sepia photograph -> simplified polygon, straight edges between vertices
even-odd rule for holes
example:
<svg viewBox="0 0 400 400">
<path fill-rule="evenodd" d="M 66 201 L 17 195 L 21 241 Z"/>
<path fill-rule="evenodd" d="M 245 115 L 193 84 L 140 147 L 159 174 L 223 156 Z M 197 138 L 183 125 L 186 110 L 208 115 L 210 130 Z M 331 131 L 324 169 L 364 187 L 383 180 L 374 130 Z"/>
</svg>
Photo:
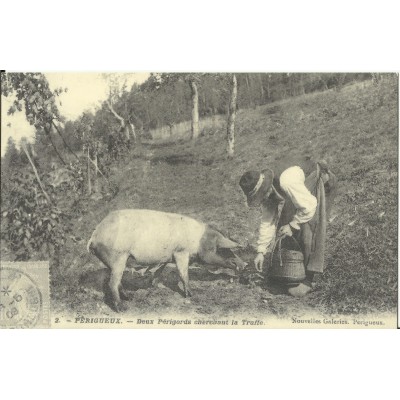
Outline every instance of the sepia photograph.
<svg viewBox="0 0 400 400">
<path fill-rule="evenodd" d="M 399 87 L 398 16 L 394 2 L 367 3 L 304 1 L 227 3 L 204 0 L 199 3 L 172 1 L 92 3 L 75 0 L 60 3 L 23 1 L 1 3 L 0 128 L 1 148 L 0 231 L 0 398 L 125 398 L 262 399 L 270 397 L 281 399 L 387 399 L 397 392 L 399 351 L 398 234 Z"/>
<path fill-rule="evenodd" d="M 312 328 L 396 328 L 398 296 L 398 73 L 385 72 L 302 72 L 1 72 L 1 227 L 0 328 L 221 328 L 225 329 Z"/>
</svg>

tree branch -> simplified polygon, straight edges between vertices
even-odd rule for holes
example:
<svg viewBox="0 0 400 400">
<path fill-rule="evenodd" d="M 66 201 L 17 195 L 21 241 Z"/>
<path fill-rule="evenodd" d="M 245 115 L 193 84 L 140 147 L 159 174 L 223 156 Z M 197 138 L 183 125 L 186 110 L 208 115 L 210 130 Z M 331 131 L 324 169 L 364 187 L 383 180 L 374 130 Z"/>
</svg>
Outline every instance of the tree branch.
<svg viewBox="0 0 400 400">
<path fill-rule="evenodd" d="M 106 181 L 108 184 L 109 182 L 108 180 L 100 170 L 97 165 L 90 157 L 89 155 L 88 158 L 92 164 L 96 167 L 96 169 Z"/>
<path fill-rule="evenodd" d="M 65 166 L 66 164 L 66 163 L 61 156 L 56 147 L 52 139 L 51 134 L 51 122 L 50 124 L 50 128 L 47 130 L 44 122 L 44 126 L 43 128 L 45 132 L 49 138 L 52 145 L 57 155 L 60 159 Z M 39 108 L 35 99 L 34 103 L 36 107 L 37 111 L 39 111 Z M 35 116 L 35 121 L 36 119 L 36 114 Z"/>
<path fill-rule="evenodd" d="M 66 163 L 61 156 L 56 147 L 52 139 L 51 134 L 51 125 L 49 130 L 45 129 L 47 128 L 44 129 L 46 133 L 49 138 L 52 145 L 57 155 L 65 166 L 66 164 Z"/>
<path fill-rule="evenodd" d="M 108 99 L 106 102 L 106 105 L 107 103 L 109 109 L 114 116 L 120 121 L 122 128 L 124 128 L 126 123 L 124 118 L 123 118 L 119 115 L 118 115 L 109 101 Z"/>
<path fill-rule="evenodd" d="M 75 157 L 79 162 L 79 158 L 75 153 L 69 146 L 62 135 L 60 131 L 54 122 L 54 120 L 52 120 L 52 124 L 55 128 L 57 131 L 59 135 L 62 139 L 65 146 Z"/>
<path fill-rule="evenodd" d="M 52 203 L 50 198 L 45 190 L 43 185 L 41 181 L 36 168 L 26 148 L 24 143 L 21 143 L 21 146 L 29 161 L 31 165 L 37 180 L 42 191 L 44 195 L 49 203 Z"/>
<path fill-rule="evenodd" d="M 132 122 L 128 122 L 129 126 L 130 126 L 132 135 L 135 142 L 136 142 L 138 138 L 135 131 L 135 128 Z"/>
</svg>

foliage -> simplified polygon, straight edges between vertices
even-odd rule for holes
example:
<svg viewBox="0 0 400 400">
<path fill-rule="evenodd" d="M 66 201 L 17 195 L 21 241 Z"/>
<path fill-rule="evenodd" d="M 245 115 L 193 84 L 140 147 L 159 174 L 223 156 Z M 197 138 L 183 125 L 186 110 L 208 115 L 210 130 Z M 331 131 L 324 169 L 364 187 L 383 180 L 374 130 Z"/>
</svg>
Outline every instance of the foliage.
<svg viewBox="0 0 400 400">
<path fill-rule="evenodd" d="M 63 132 L 63 135 L 66 139 L 69 144 L 70 148 L 75 151 L 79 151 L 82 149 L 83 145 L 82 138 L 78 135 L 76 135 L 75 126 L 75 121 L 66 121 L 63 128 L 61 128 Z"/>
<path fill-rule="evenodd" d="M 66 215 L 54 205 L 47 202 L 36 181 L 33 173 L 15 171 L 9 178 L 8 196 L 2 208 L 3 223 L 1 235 L 2 239 L 9 243 L 11 251 L 15 254 L 17 260 L 26 260 L 33 256 L 35 252 L 42 251 L 49 251 L 48 246 L 52 245 L 57 251 L 65 240 L 65 236 L 70 228 L 70 224 Z M 43 245 L 47 246 L 47 249 L 43 249 Z"/>
<path fill-rule="evenodd" d="M 5 77 L 1 81 L 1 92 L 5 97 L 13 93 L 17 96 L 7 114 L 13 114 L 18 111 L 22 111 L 24 106 L 25 110 L 25 114 L 28 122 L 36 128 L 49 130 L 53 120 L 61 121 L 62 119 L 56 104 L 56 97 L 60 95 L 63 91 L 67 91 L 67 89 L 57 88 L 54 92 L 50 90 L 48 82 L 43 73 L 5 73 Z"/>
<path fill-rule="evenodd" d="M 64 184 L 59 186 L 58 190 L 54 191 L 54 196 L 59 197 L 64 196 L 69 194 L 73 194 L 77 196 L 82 196 L 84 193 L 84 180 L 85 182 L 84 173 L 80 162 L 72 162 L 65 168 L 68 172 L 68 179 L 65 180 Z"/>
<path fill-rule="evenodd" d="M 6 149 L 4 158 L 2 161 L 2 168 L 4 168 L 8 171 L 11 168 L 18 168 L 21 164 L 21 155 L 16 146 L 15 140 L 10 136 L 7 141 Z"/>
<path fill-rule="evenodd" d="M 203 117 L 226 113 L 230 94 L 228 81 L 230 74 L 220 73 L 154 73 L 141 85 L 134 84 L 129 90 L 123 74 L 105 74 L 110 87 L 110 100 L 115 111 L 127 121 L 133 122 L 139 135 L 150 137 L 150 130 L 164 126 L 172 127 L 177 123 L 191 119 L 191 89 L 189 83 L 194 80 L 199 90 L 199 116 Z M 238 83 L 238 94 L 237 105 L 238 109 L 258 106 L 286 98 L 329 88 L 340 88 L 353 81 L 370 78 L 370 74 L 313 74 L 255 73 L 251 74 L 239 73 L 237 77 Z M 43 74 L 7 74 L 7 79 L 3 80 L 2 87 L 5 94 L 13 90 L 20 99 L 10 112 L 22 109 L 23 102 L 28 120 L 37 127 L 37 148 L 42 147 L 48 155 L 52 154 L 52 150 L 63 147 L 59 137 L 50 134 L 51 122 L 62 119 L 56 106 L 56 98 L 62 92 L 61 88 L 51 92 Z M 111 160 L 125 158 L 129 152 L 130 145 L 121 133 L 121 126 L 105 103 L 95 113 L 85 112 L 75 121 L 66 121 L 64 128 L 59 128 L 71 148 L 76 151 L 89 149 L 91 156 L 95 153 L 108 152 Z M 107 161 L 105 153 L 102 162 Z M 99 169 L 103 168 L 99 160 Z"/>
<path fill-rule="evenodd" d="M 15 99 L 9 109 L 8 114 L 13 114 L 16 112 L 20 112 L 24 109 L 26 118 L 30 125 L 34 126 L 38 132 L 43 131 L 48 138 L 55 152 L 64 165 L 66 163 L 55 144 L 51 134 L 52 128 L 54 128 L 62 139 L 65 146 L 69 148 L 67 143 L 61 133 L 60 128 L 56 125 L 55 121 L 62 122 L 64 121 L 60 113 L 56 104 L 56 98 L 63 92 L 68 89 L 58 88 L 53 91 L 50 90 L 49 84 L 43 73 L 10 73 L 2 72 L 1 87 L 1 92 L 3 96 L 15 95 Z"/>
<path fill-rule="evenodd" d="M 134 85 L 130 91 L 115 97 L 115 108 L 125 117 L 129 116 L 140 126 L 146 131 L 164 126 L 169 126 L 191 119 L 191 110 L 190 103 L 191 90 L 188 82 L 195 80 L 199 93 L 199 113 L 200 117 L 226 113 L 230 94 L 229 87 L 229 73 L 153 73 L 142 85 Z M 308 93 L 330 89 L 335 89 L 339 90 L 345 85 L 352 82 L 370 79 L 371 74 L 335 74 L 331 73 L 319 74 L 255 73 L 241 73 L 236 74 L 238 82 L 238 109 L 249 108 Z"/>
<path fill-rule="evenodd" d="M 88 148 L 92 151 L 96 147 L 96 143 L 94 143 L 94 134 L 93 130 L 94 118 L 93 114 L 90 112 L 83 112 L 81 116 L 73 124 L 73 131 L 75 136 L 81 141 L 83 150 Z"/>
</svg>

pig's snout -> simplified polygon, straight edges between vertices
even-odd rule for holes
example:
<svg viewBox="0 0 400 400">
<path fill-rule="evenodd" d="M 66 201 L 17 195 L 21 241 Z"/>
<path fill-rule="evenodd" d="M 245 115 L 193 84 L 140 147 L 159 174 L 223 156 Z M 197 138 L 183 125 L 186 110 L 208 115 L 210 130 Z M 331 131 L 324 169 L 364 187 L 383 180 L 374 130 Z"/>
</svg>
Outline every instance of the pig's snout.
<svg viewBox="0 0 400 400">
<path fill-rule="evenodd" d="M 244 270 L 247 264 L 247 263 L 242 260 L 237 256 L 235 254 L 235 257 L 227 260 L 228 265 L 233 269 L 234 269 L 239 272 L 240 271 Z"/>
</svg>

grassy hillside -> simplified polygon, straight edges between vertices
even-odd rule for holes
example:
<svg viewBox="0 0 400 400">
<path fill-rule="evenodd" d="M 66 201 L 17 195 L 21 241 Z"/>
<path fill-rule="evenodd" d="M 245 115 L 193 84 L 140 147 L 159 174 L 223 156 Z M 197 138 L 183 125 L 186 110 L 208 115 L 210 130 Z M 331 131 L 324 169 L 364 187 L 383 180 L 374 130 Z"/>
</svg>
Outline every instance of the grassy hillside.
<svg viewBox="0 0 400 400">
<path fill-rule="evenodd" d="M 215 225 L 243 244 L 254 244 L 261 211 L 246 208 L 238 183 L 241 174 L 249 169 L 262 169 L 284 155 L 308 154 L 316 158 L 325 158 L 339 179 L 339 190 L 328 228 L 326 271 L 319 281 L 314 293 L 302 301 L 277 296 L 273 307 L 261 303 L 262 288 L 235 283 L 197 280 L 194 284 L 195 295 L 191 306 L 177 300 L 173 293 L 154 287 L 150 298 L 139 287 L 131 308 L 151 309 L 161 305 L 201 313 L 213 313 L 213 302 L 207 300 L 215 296 L 224 300 L 223 306 L 214 305 L 218 311 L 235 310 L 239 307 L 250 315 L 255 310 L 271 313 L 284 312 L 298 305 L 304 309 L 315 308 L 328 313 L 361 313 L 369 311 L 395 311 L 397 296 L 397 188 L 398 106 L 397 81 L 388 79 L 377 85 L 362 83 L 346 87 L 339 91 L 328 91 L 293 98 L 250 110 L 240 110 L 237 114 L 235 159 L 227 160 L 225 154 L 225 126 L 221 121 L 219 129 L 203 129 L 203 135 L 194 145 L 189 141 L 148 143 L 134 152 L 130 158 L 114 168 L 112 178 L 119 187 L 118 195 L 110 200 L 102 200 L 86 204 L 87 213 L 74 222 L 76 236 L 83 239 L 77 243 L 70 241 L 63 251 L 62 261 L 53 267 L 52 293 L 58 302 L 58 309 L 78 309 L 85 300 L 90 310 L 99 310 L 102 297 L 78 286 L 77 281 L 82 272 L 99 268 L 99 264 L 93 259 L 82 268 L 80 255 L 84 253 L 87 240 L 95 227 L 111 210 L 126 208 L 147 208 L 182 213 Z"/>
</svg>

